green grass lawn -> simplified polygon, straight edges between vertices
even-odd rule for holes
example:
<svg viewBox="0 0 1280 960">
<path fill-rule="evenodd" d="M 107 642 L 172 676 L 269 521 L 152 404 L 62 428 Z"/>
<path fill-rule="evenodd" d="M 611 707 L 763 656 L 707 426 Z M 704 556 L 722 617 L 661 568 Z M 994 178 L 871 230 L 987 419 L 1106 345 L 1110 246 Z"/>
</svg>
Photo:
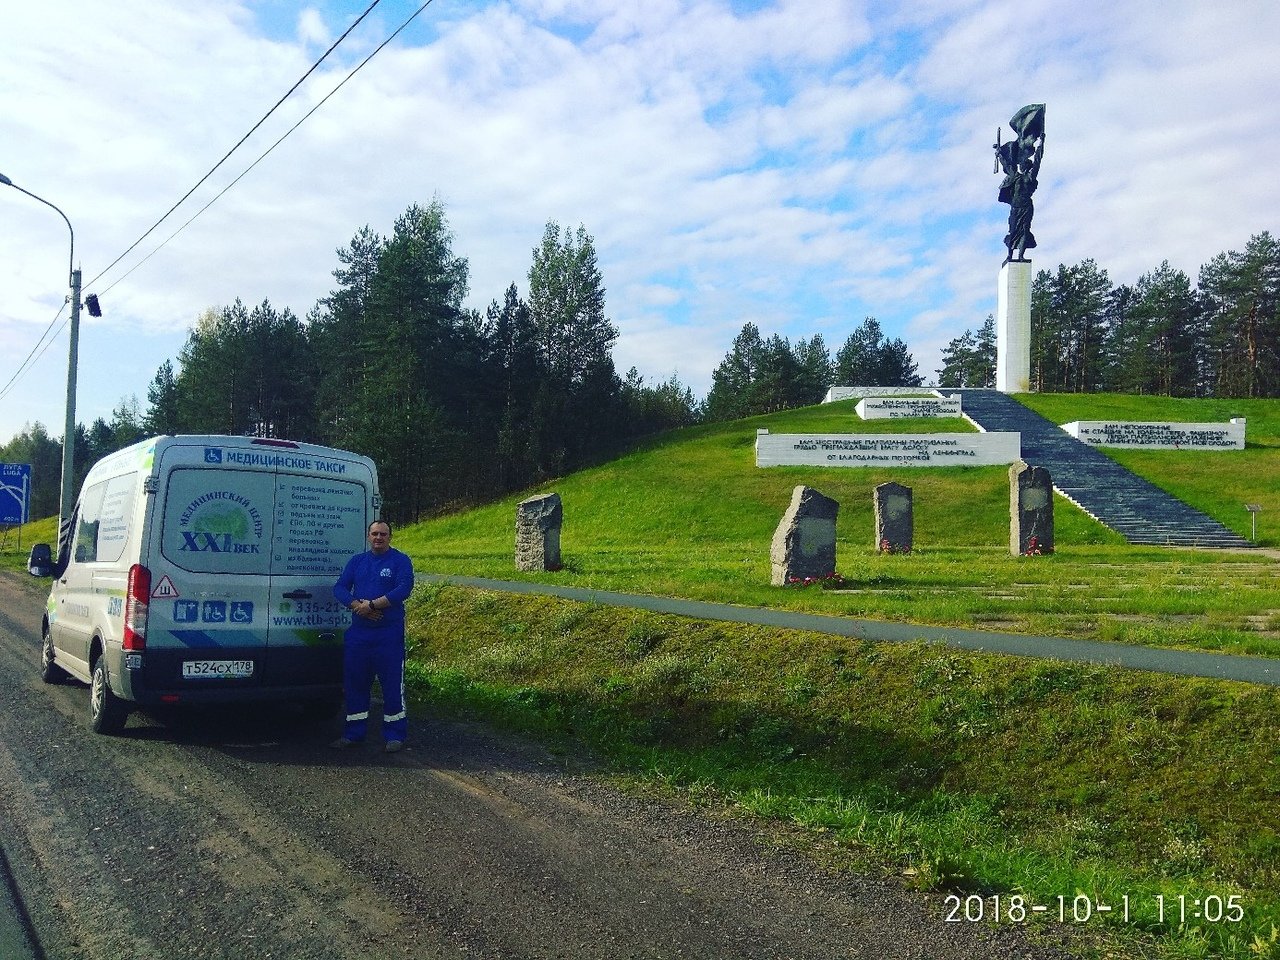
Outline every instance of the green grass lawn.
<svg viewBox="0 0 1280 960">
<path fill-rule="evenodd" d="M 430 709 L 484 717 L 555 741 L 586 741 L 624 784 L 799 828 L 788 835 L 835 868 L 878 872 L 927 891 L 940 903 L 951 894 L 1046 904 L 1086 897 L 1091 904 L 1131 904 L 1131 918 L 1097 914 L 1083 926 L 1043 917 L 1036 927 L 1050 936 L 1068 935 L 1083 956 L 1280 958 L 1280 834 L 1275 815 L 1280 797 L 1280 690 L 1086 665 L 960 652 L 928 644 L 887 644 L 735 624 L 713 623 L 564 601 L 434 585 L 421 587 L 411 606 L 411 687 Z M 1179 897 L 1239 904 L 1244 915 L 1236 922 L 1159 920 L 1158 897 L 1173 905 Z"/>
</svg>

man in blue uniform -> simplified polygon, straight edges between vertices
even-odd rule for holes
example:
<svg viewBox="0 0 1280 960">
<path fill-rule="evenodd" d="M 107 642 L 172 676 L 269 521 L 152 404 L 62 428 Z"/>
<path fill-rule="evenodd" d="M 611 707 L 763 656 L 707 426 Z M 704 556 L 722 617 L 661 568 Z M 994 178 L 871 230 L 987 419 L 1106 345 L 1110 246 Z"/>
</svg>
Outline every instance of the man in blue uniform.
<svg viewBox="0 0 1280 960">
<path fill-rule="evenodd" d="M 363 741 L 367 731 L 373 677 L 377 675 L 382 691 L 384 707 L 383 728 L 386 753 L 401 750 L 407 733 L 407 715 L 404 700 L 405 630 L 405 603 L 415 583 L 410 558 L 390 546 L 392 531 L 387 520 L 374 520 L 368 528 L 369 550 L 351 557 L 333 589 L 333 596 L 354 614 L 344 637 L 344 690 L 346 713 L 344 734 L 331 745 L 341 749 Z"/>
</svg>

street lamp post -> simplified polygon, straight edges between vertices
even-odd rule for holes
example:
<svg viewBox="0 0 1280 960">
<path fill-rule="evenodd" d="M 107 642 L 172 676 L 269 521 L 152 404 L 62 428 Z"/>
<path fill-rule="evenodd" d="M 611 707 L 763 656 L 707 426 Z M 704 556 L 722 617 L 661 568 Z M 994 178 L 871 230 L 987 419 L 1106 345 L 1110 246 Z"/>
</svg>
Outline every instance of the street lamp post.
<svg viewBox="0 0 1280 960">
<path fill-rule="evenodd" d="M 70 322 L 70 336 L 62 465 L 62 476 L 59 511 L 59 544 L 63 543 L 74 505 L 73 492 L 76 385 L 78 364 L 78 346 L 80 313 L 81 271 L 74 267 L 74 231 L 68 218 L 58 207 L 41 197 L 15 184 L 4 174 L 0 173 L 0 184 L 7 185 L 55 210 L 67 224 L 71 241 L 69 262 L 71 315 Z"/>
</svg>

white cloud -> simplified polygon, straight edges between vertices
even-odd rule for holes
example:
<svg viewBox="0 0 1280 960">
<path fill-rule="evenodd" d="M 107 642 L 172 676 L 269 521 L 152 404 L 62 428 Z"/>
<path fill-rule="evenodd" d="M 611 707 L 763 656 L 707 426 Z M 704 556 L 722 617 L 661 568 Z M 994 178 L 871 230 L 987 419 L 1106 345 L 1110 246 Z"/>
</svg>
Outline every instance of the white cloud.
<svg viewBox="0 0 1280 960">
<path fill-rule="evenodd" d="M 303 9 L 298 15 L 297 22 L 297 34 L 298 40 L 307 46 L 320 46 L 326 48 L 332 43 L 333 38 L 328 27 L 325 23 L 321 12 L 313 8 L 308 7 Z"/>
</svg>

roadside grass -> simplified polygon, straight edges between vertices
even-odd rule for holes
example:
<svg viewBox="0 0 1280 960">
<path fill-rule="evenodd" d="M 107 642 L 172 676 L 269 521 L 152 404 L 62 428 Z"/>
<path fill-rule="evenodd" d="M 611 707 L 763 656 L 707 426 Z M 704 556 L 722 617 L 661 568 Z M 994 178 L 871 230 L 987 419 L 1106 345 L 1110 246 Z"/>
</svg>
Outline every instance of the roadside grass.
<svg viewBox="0 0 1280 960">
<path fill-rule="evenodd" d="M 1032 558 L 1008 555 L 1008 476 L 1006 467 L 898 469 L 755 468 L 753 446 L 757 427 L 777 432 L 960 432 L 974 429 L 964 420 L 859 421 L 852 400 L 665 434 L 615 461 L 466 512 L 439 517 L 397 532 L 396 543 L 425 571 L 533 581 L 936 625 L 954 625 L 1116 642 L 1280 656 L 1280 563 L 1270 554 L 1132 546 L 1060 497 L 1055 500 L 1056 555 Z M 1245 501 L 1262 503 L 1262 518 L 1280 515 L 1280 401 L 1249 401 L 1223 408 L 1177 408 L 1178 418 L 1203 420 L 1226 415 L 1248 415 L 1251 448 L 1245 451 L 1144 453 L 1140 471 L 1188 500 L 1206 474 L 1240 466 L 1240 454 L 1251 456 L 1248 476 L 1235 478 L 1235 491 L 1198 505 L 1226 523 Z M 841 503 L 837 529 L 837 564 L 849 590 L 779 589 L 769 587 L 769 540 L 795 485 L 810 484 Z M 563 571 L 542 574 L 517 574 L 512 564 L 514 507 L 522 497 L 553 489 L 564 499 Z M 874 549 L 873 487 L 892 479 L 913 489 L 915 542 L 911 555 L 882 555 Z M 1073 419 L 1173 419 L 1159 413 L 1160 398 L 1120 398 L 1135 403 L 1118 409 L 1110 396 L 1036 397 L 1028 405 L 1057 400 Z"/>
<path fill-rule="evenodd" d="M 20 527 L 5 528 L 0 534 L 0 568 L 21 572 L 26 575 L 27 560 L 32 545 L 43 542 L 49 544 L 56 544 L 58 523 L 56 516 L 33 521 Z"/>
<path fill-rule="evenodd" d="M 411 687 L 432 708 L 484 717 L 539 736 L 585 742 L 633 787 L 674 793 L 690 801 L 797 826 L 810 849 L 833 866 L 884 871 L 943 900 L 949 893 L 981 897 L 989 918 L 999 893 L 1006 923 L 1011 903 L 1048 905 L 1044 917 L 1028 912 L 1024 920 L 1052 938 L 1066 934 L 1087 955 L 1116 956 L 1280 958 L 1280 823 L 1280 691 L 1245 684 L 1171 677 L 1114 668 L 960 652 L 924 643 L 884 644 L 752 626 L 705 622 L 558 600 L 422 585 L 411 605 Z M 1243 920 L 1211 922 L 1191 915 L 1193 899 L 1242 906 Z M 1072 923 L 1079 901 L 1092 913 L 1086 923 Z M 1185 924 L 1176 917 L 1179 896 L 1189 905 Z M 1058 923 L 1059 897 L 1064 897 L 1066 924 Z M 1129 921 L 1119 914 L 1127 896 Z"/>
<path fill-rule="evenodd" d="M 1088 903 L 1130 906 L 1130 921 L 1095 911 L 1087 924 L 1066 924 L 1098 956 L 1280 958 L 1279 691 L 1249 685 L 953 651 L 924 644 L 887 645 L 438 586 L 423 591 L 415 613 L 413 675 L 430 702 L 548 736 L 577 738 L 597 749 L 632 784 L 794 825 L 836 864 L 883 868 L 924 889 L 1046 905 Z M 1006 469 L 878 470 L 755 469 L 752 444 L 760 426 L 776 432 L 900 432 L 972 429 L 965 422 L 859 422 L 848 402 L 670 433 L 611 463 L 477 509 L 406 528 L 396 538 L 421 569 L 878 618 L 1167 646 L 1280 656 L 1280 567 L 1273 554 L 1132 547 L 1069 504 L 1057 499 L 1055 556 L 1011 557 L 1008 548 Z M 1280 476 L 1280 402 L 1164 410 L 1161 399 L 1069 397 L 1050 419 L 1249 420 L 1247 455 L 1175 451 L 1118 459 L 1241 532 L 1237 500 L 1280 511 L 1270 480 Z M 768 543 L 793 487 L 803 482 L 839 500 L 838 565 L 851 590 L 769 588 Z M 521 575 L 512 569 L 514 506 L 523 495 L 554 489 L 565 499 L 563 571 Z M 911 555 L 879 555 L 873 546 L 872 490 L 889 479 L 914 488 L 916 541 Z M 1240 923 L 1195 915 L 1195 899 L 1245 908 Z M 1032 914 L 1050 937 L 1061 932 L 1053 921 Z"/>
</svg>

